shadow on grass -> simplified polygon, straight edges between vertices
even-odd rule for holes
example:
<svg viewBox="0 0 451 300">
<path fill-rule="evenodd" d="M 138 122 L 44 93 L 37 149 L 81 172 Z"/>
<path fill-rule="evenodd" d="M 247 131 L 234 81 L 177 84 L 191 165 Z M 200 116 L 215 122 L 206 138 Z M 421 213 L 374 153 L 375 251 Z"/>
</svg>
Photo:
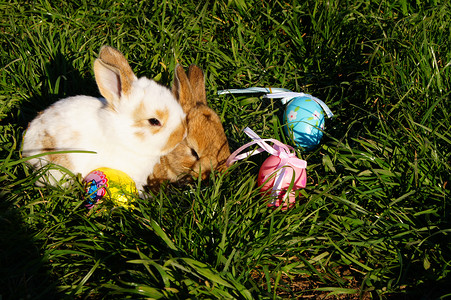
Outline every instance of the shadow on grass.
<svg viewBox="0 0 451 300">
<path fill-rule="evenodd" d="M 451 299 L 451 287 L 449 279 L 444 279 L 440 281 L 436 281 L 426 282 L 418 286 L 413 289 L 408 289 L 402 293 L 396 293 L 385 295 L 385 299 L 392 300 L 414 300 L 418 299 L 427 300 Z"/>
<path fill-rule="evenodd" d="M 0 121 L 3 124 L 13 123 L 25 128 L 30 121 L 41 111 L 61 99 L 78 95 L 89 95 L 95 97 L 100 96 L 95 82 L 95 78 L 91 74 L 83 74 L 73 66 L 74 63 L 69 56 L 59 52 L 49 58 L 45 65 L 44 70 L 41 70 L 42 75 L 39 81 L 41 84 L 39 91 L 35 91 L 28 99 L 23 101 L 18 112 L 14 112 L 7 118 Z"/>
<path fill-rule="evenodd" d="M 19 159 L 19 153 L 20 145 L 13 143 L 11 138 L 3 140 L 0 146 L 0 163 L 1 167 L 0 180 L 0 231 L 0 299 L 64 299 L 64 294 L 59 293 L 56 288 L 57 284 L 52 280 L 48 258 L 44 256 L 42 246 L 43 240 L 35 237 L 36 232 L 27 226 L 20 210 L 20 205 L 25 205 L 23 198 L 15 189 L 23 189 L 23 187 L 15 185 L 14 181 L 18 178 L 23 178 L 24 174 L 19 174 L 12 166 L 10 170 L 7 165 L 11 160 L 2 160 L 10 155 L 14 159 Z M 41 70 L 42 74 L 40 92 L 30 91 L 33 95 L 26 100 L 22 100 L 21 107 L 8 113 L 6 118 L 0 119 L 0 127 L 8 128 L 12 131 L 19 129 L 15 134 L 17 141 L 20 141 L 20 128 L 26 128 L 28 123 L 42 110 L 62 98 L 79 94 L 86 94 L 97 95 L 95 80 L 89 76 L 85 77 L 73 67 L 71 62 L 63 53 L 58 53 L 51 57 L 45 66 L 45 70 Z"/>
<path fill-rule="evenodd" d="M 1 202 L 0 208 L 0 298 L 4 300 L 11 299 L 62 299 L 63 297 L 56 291 L 56 287 L 50 277 L 46 259 L 42 254 L 38 244 L 33 236 L 27 228 L 23 225 L 24 221 L 19 212 L 11 203 Z"/>
</svg>

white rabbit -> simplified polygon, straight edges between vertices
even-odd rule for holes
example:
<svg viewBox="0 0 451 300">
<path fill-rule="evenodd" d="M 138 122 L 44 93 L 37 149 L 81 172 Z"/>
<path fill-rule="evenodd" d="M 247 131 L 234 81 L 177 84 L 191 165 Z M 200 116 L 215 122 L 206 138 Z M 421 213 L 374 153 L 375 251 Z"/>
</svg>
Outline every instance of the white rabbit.
<svg viewBox="0 0 451 300">
<path fill-rule="evenodd" d="M 104 99 L 87 96 L 76 96 L 63 99 L 55 103 L 38 115 L 30 124 L 25 134 L 23 144 L 23 156 L 30 156 L 51 151 L 92 151 L 96 153 L 75 153 L 49 154 L 39 158 L 32 158 L 29 162 L 38 169 L 50 162 L 63 166 L 75 174 L 80 173 L 83 177 L 96 168 L 107 167 L 120 170 L 128 174 L 135 182 L 138 189 L 142 189 L 159 158 L 174 149 L 186 136 L 186 117 L 182 108 L 169 89 L 145 77 L 137 78 L 122 53 L 110 46 L 102 46 L 99 56 L 94 63 L 95 80 Z M 46 183 L 55 184 L 62 178 L 62 173 L 54 169 L 50 169 Z"/>
</svg>

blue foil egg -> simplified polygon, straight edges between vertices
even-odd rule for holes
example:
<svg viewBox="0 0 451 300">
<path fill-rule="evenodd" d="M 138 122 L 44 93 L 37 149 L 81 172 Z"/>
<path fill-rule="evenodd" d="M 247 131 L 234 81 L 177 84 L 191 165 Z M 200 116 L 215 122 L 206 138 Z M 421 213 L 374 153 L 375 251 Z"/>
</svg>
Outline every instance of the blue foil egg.
<svg viewBox="0 0 451 300">
<path fill-rule="evenodd" d="M 323 135 L 325 120 L 325 115 L 321 106 L 308 96 L 300 96 L 292 99 L 287 105 L 284 114 L 284 130 L 288 137 L 292 138 L 296 145 L 307 149 L 311 149 L 319 144 Z"/>
</svg>

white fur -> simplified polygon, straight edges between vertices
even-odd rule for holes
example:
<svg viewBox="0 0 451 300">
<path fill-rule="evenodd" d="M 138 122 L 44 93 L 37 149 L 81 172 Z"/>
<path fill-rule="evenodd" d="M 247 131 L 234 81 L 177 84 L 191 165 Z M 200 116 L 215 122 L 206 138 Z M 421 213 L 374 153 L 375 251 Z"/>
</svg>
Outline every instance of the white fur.
<svg viewBox="0 0 451 300">
<path fill-rule="evenodd" d="M 155 164 L 159 162 L 160 156 L 170 152 L 173 148 L 163 150 L 167 144 L 170 135 L 185 120 L 185 115 L 180 105 L 168 89 L 147 78 L 133 79 L 131 90 L 126 94 L 110 90 L 118 86 L 113 76 L 105 75 L 109 72 L 100 67 L 102 72 L 96 71 L 96 80 L 102 80 L 101 75 L 108 82 L 103 87 L 108 88 L 113 96 L 108 95 L 111 99 L 96 98 L 88 96 L 76 96 L 60 100 L 52 105 L 32 121 L 24 137 L 23 150 L 24 157 L 46 152 L 43 149 L 42 141 L 49 137 L 55 142 L 55 151 L 77 150 L 93 151 L 97 154 L 81 153 L 67 153 L 70 163 L 69 170 L 75 174 L 79 173 L 84 177 L 91 171 L 100 167 L 107 167 L 120 170 L 128 174 L 135 182 L 139 190 L 146 184 L 147 177 L 152 171 Z M 134 117 L 137 108 L 143 113 L 144 120 L 155 117 L 155 111 L 166 109 L 169 113 L 169 119 L 157 134 L 152 134 L 150 128 L 138 126 Z M 36 158 L 31 159 L 30 163 L 37 167 L 44 165 L 49 157 L 45 156 L 44 160 Z M 54 173 L 57 181 L 62 176 Z"/>
</svg>

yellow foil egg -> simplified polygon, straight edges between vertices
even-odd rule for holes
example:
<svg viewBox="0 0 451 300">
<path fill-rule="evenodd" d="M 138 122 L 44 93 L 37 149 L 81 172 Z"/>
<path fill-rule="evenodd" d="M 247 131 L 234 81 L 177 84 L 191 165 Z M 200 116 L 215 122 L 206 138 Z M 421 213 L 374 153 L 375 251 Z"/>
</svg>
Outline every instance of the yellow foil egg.
<svg viewBox="0 0 451 300">
<path fill-rule="evenodd" d="M 98 168 L 92 171 L 84 178 L 83 182 L 87 193 L 86 202 L 86 207 L 91 208 L 99 201 L 105 197 L 113 202 L 117 206 L 121 206 L 127 209 L 131 209 L 135 208 L 132 203 L 137 193 L 136 185 L 132 178 L 125 173 L 119 170 L 103 167 L 102 168 Z"/>
</svg>

